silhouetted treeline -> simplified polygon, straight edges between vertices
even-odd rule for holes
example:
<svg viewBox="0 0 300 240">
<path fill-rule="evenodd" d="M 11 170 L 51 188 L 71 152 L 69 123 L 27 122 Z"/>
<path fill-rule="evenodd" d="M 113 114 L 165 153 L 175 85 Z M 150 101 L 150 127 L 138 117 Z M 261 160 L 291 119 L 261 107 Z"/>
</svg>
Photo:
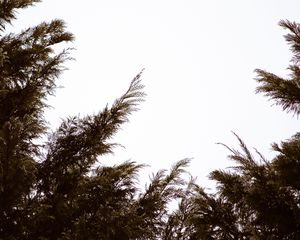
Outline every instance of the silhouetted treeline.
<svg viewBox="0 0 300 240">
<path fill-rule="evenodd" d="M 122 124 L 128 121 L 128 117 L 145 97 L 141 80 L 141 73 L 134 78 L 126 92 L 111 105 L 101 110 L 98 114 L 81 117 L 70 117 L 64 120 L 56 131 L 50 132 L 44 118 L 47 97 L 55 93 L 57 78 L 64 69 L 64 62 L 70 58 L 68 48 L 58 53 L 53 50 L 54 45 L 71 42 L 74 36 L 65 30 L 65 23 L 58 19 L 29 28 L 19 33 L 6 33 L 5 27 L 15 18 L 15 10 L 33 5 L 39 0 L 2 0 L 0 4 L 0 239 L 6 240 L 21 239 L 52 239 L 101 239 L 106 240 L 145 239 L 181 240 L 206 239 L 300 239 L 300 134 L 296 133 L 291 139 L 272 146 L 277 155 L 271 160 L 265 159 L 259 152 L 251 153 L 241 139 L 236 136 L 240 144 L 240 151 L 224 145 L 230 152 L 230 158 L 235 161 L 235 166 L 229 170 L 217 170 L 210 173 L 210 178 L 216 181 L 217 191 L 212 194 L 207 192 L 195 182 L 194 177 L 187 181 L 186 168 L 190 160 L 185 159 L 174 164 L 169 171 L 162 170 L 153 175 L 148 185 L 142 190 L 138 189 L 138 174 L 143 165 L 131 161 L 110 167 L 105 166 L 99 161 L 99 157 L 112 152 L 115 144 L 111 140 Z M 282 20 L 279 24 L 290 32 L 285 36 L 293 53 L 293 58 L 289 66 L 290 74 L 286 79 L 262 70 L 256 70 L 258 85 L 257 91 L 272 99 L 284 109 L 297 115 L 300 113 L 300 28 L 298 24 Z M 49 138 L 43 145 L 38 140 L 45 136 Z M 179 203 L 177 209 L 169 208 L 174 201 Z"/>
</svg>

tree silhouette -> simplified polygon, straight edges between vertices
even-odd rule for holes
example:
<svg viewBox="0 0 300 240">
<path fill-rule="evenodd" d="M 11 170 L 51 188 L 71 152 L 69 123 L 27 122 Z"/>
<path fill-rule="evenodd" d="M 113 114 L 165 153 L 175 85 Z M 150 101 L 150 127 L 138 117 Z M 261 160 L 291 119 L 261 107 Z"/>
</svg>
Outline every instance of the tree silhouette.
<svg viewBox="0 0 300 240">
<path fill-rule="evenodd" d="M 58 53 L 54 51 L 55 45 L 72 41 L 74 36 L 65 30 L 65 24 L 60 19 L 29 28 L 17 34 L 6 34 L 5 26 L 15 20 L 15 10 L 33 5 L 39 0 L 1 0 L 0 5 L 0 239 L 8 240 L 17 239 L 101 239 L 105 240 L 148 239 L 176 240 L 219 239 L 300 239 L 300 133 L 295 134 L 290 140 L 271 146 L 278 154 L 271 160 L 265 159 L 257 150 L 254 156 L 236 134 L 241 150 L 236 150 L 223 144 L 232 154 L 228 157 L 236 163 L 231 170 L 214 170 L 209 177 L 217 182 L 217 191 L 211 194 L 198 185 L 192 176 L 189 181 L 184 175 L 190 160 L 184 159 L 176 163 L 169 171 L 161 170 L 152 176 L 148 185 L 142 191 L 138 187 L 138 173 L 144 165 L 129 161 L 113 166 L 105 166 L 99 161 L 99 157 L 112 152 L 115 145 L 112 138 L 145 97 L 140 73 L 133 79 L 125 93 L 97 114 L 83 117 L 70 117 L 64 120 L 56 131 L 50 133 L 44 117 L 44 111 L 48 106 L 46 102 L 47 96 L 55 94 L 56 80 L 64 69 L 64 62 L 70 59 L 70 48 Z M 286 38 L 294 55 L 289 67 L 290 73 L 289 78 L 283 78 L 262 70 L 256 70 L 259 85 L 257 91 L 272 99 L 286 111 L 299 115 L 300 111 L 300 28 L 298 24 L 282 20 L 279 25 L 290 31 Z M 40 141 L 43 136 L 49 137 L 45 142 Z M 170 207 L 174 202 L 178 204 L 178 208 Z"/>
<path fill-rule="evenodd" d="M 267 160 L 255 149 L 256 156 L 252 154 L 242 140 L 236 134 L 241 150 L 235 150 L 223 144 L 231 153 L 229 157 L 236 165 L 229 170 L 214 170 L 209 177 L 217 182 L 217 193 L 209 194 L 197 186 L 188 201 L 189 213 L 185 222 L 191 239 L 300 239 L 300 134 L 296 133 L 291 139 L 280 144 L 272 143 L 272 149 L 278 153 L 272 160 Z M 300 71 L 299 67 L 300 53 L 300 28 L 298 24 L 287 21 L 282 21 L 278 24 L 291 32 L 285 36 L 294 55 L 289 67 L 290 73 L 289 78 L 281 78 L 274 74 L 258 69 L 256 70 L 258 83 L 257 92 L 262 93 L 273 100 L 284 109 L 297 115 L 300 113 Z"/>
<path fill-rule="evenodd" d="M 64 120 L 55 132 L 49 133 L 43 113 L 47 106 L 46 97 L 55 93 L 56 86 L 55 81 L 64 69 L 63 63 L 70 58 L 68 48 L 57 54 L 52 48 L 58 44 L 73 41 L 73 35 L 65 30 L 64 21 L 56 20 L 26 29 L 18 34 L 5 34 L 5 26 L 15 18 L 15 10 L 32 5 L 39 1 L 27 0 L 13 0 L 9 1 L 0 1 L 0 73 L 0 206 L 0 239 L 157 239 L 161 234 L 168 217 L 168 204 L 179 197 L 185 182 L 181 177 L 189 161 L 183 160 L 174 165 L 169 173 L 163 170 L 154 175 L 149 185 L 143 192 L 136 187 L 138 171 L 144 166 L 129 161 L 112 167 L 103 166 L 99 161 L 99 156 L 111 153 L 114 146 L 111 139 L 132 112 L 137 110 L 138 104 L 144 99 L 143 86 L 141 82 L 141 73 L 134 78 L 127 91 L 110 106 L 107 106 L 97 114 L 84 117 L 70 117 Z M 37 140 L 46 135 L 48 139 L 43 145 Z"/>
</svg>

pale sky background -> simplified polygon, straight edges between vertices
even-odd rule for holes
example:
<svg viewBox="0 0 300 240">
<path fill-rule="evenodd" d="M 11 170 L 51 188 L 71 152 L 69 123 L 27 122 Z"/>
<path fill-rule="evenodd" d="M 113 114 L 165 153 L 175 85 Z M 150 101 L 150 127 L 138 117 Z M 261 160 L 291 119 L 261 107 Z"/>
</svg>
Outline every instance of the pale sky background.
<svg viewBox="0 0 300 240">
<path fill-rule="evenodd" d="M 199 179 L 200 184 L 207 187 L 213 186 L 207 180 L 207 175 L 213 170 L 234 165 L 227 158 L 229 152 L 223 147 L 214 143 L 221 142 L 238 149 L 238 144 L 231 131 L 236 132 L 246 143 L 250 149 L 257 148 L 269 159 L 273 156 L 270 143 L 287 139 L 297 132 L 299 127 L 297 118 L 283 112 L 280 107 L 274 105 L 265 98 L 254 93 L 256 86 L 254 68 L 260 68 L 284 76 L 291 56 L 289 49 L 283 37 L 286 32 L 277 25 L 279 20 L 284 19 L 300 22 L 300 2 L 296 0 L 205 0 L 87 0 L 83 1 L 65 0 L 45 0 L 34 7 L 21 11 L 11 30 L 16 31 L 56 18 L 65 20 L 68 30 L 75 34 L 76 40 L 67 46 L 77 48 L 71 54 L 77 60 L 67 63 L 69 70 L 62 75 L 57 83 L 65 87 L 57 91 L 56 97 L 49 100 L 53 108 L 46 112 L 47 119 L 55 130 L 63 117 L 96 113 L 106 105 L 125 92 L 131 80 L 142 68 L 146 68 L 142 76 L 147 96 L 145 102 L 140 105 L 141 110 L 130 117 L 130 122 L 124 125 L 113 141 L 122 144 L 125 148 L 116 148 L 114 155 L 101 158 L 101 162 L 107 164 L 119 163 L 128 159 L 152 165 L 141 173 L 143 179 L 147 179 L 152 172 L 162 168 L 168 168 L 176 161 L 186 157 L 193 158 L 189 171 Z"/>
</svg>

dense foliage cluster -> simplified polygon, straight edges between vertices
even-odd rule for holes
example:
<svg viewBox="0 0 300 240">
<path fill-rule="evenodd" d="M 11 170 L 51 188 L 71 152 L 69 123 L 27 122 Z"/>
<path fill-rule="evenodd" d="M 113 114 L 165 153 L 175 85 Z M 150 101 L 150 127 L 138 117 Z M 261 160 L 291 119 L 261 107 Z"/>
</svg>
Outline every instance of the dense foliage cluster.
<svg viewBox="0 0 300 240">
<path fill-rule="evenodd" d="M 217 182 L 217 192 L 209 193 L 195 183 L 192 177 L 188 182 L 184 176 L 189 160 L 185 159 L 176 163 L 169 171 L 162 170 L 154 174 L 146 188 L 140 191 L 137 186 L 139 170 L 144 166 L 133 162 L 125 162 L 119 165 L 109 167 L 101 164 L 99 157 L 112 151 L 114 144 L 110 140 L 144 98 L 143 87 L 141 83 L 141 73 L 134 78 L 127 91 L 110 106 L 105 108 L 97 114 L 84 117 L 70 117 L 64 120 L 56 131 L 49 133 L 43 113 L 45 109 L 47 96 L 54 94 L 56 86 L 55 82 L 60 73 L 64 70 L 63 63 L 70 58 L 68 48 L 57 54 L 53 49 L 56 44 L 73 41 L 73 35 L 65 30 L 64 22 L 58 19 L 29 28 L 17 34 L 6 34 L 5 26 L 15 18 L 15 10 L 35 4 L 39 0 L 1 0 L 0 5 L 0 239 L 6 240 L 19 239 L 102 239 L 106 240 L 147 239 L 179 240 L 214 239 L 300 239 L 300 133 L 295 134 L 290 140 L 272 146 L 277 155 L 271 160 L 266 159 L 256 151 L 257 160 L 251 153 L 241 139 L 237 136 L 241 150 L 237 150 L 227 147 L 231 153 L 230 158 L 236 162 L 235 167 L 228 171 L 218 170 L 212 172 L 209 177 Z M 259 86 L 256 90 L 265 94 L 286 110 L 300 114 L 300 28 L 298 24 L 283 20 L 280 25 L 290 31 L 286 38 L 294 54 L 289 69 L 291 73 L 287 79 L 282 78 L 262 70 L 256 70 Z M 37 140 L 48 135 L 48 140 L 42 144 Z M 178 203 L 178 208 L 170 208 L 170 204 Z"/>
</svg>

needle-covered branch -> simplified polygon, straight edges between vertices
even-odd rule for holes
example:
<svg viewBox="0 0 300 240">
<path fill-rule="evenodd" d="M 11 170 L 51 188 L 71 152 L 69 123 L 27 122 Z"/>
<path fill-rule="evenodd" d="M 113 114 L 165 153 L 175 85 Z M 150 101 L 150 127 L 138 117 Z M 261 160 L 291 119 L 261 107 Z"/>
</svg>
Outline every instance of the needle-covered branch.
<svg viewBox="0 0 300 240">
<path fill-rule="evenodd" d="M 131 83 L 129 88 L 124 95 L 117 99 L 111 107 L 106 106 L 99 114 L 93 116 L 89 116 L 81 118 L 77 117 L 69 118 L 63 121 L 63 122 L 56 132 L 54 132 L 48 144 L 49 146 L 49 151 L 45 163 L 52 162 L 59 162 L 67 164 L 71 161 L 72 163 L 81 165 L 86 171 L 89 166 L 95 163 L 96 157 L 111 152 L 113 144 L 108 142 L 119 129 L 124 122 L 128 121 L 128 117 L 132 111 L 135 111 L 139 102 L 143 101 L 144 93 L 142 92 L 143 86 L 140 81 L 141 74 L 138 74 Z"/>
<path fill-rule="evenodd" d="M 9 23 L 16 18 L 16 10 L 18 9 L 25 8 L 34 4 L 35 3 L 40 2 L 40 0 L 0 0 L 0 32 L 4 30 L 5 28 L 5 24 Z"/>
<path fill-rule="evenodd" d="M 299 24 L 294 23 L 287 21 L 282 21 L 278 24 L 291 32 L 285 36 L 287 41 L 290 45 L 293 53 L 292 64 L 287 68 L 290 72 L 289 77 L 285 79 L 274 74 L 260 69 L 256 69 L 257 77 L 256 79 L 259 84 L 256 90 L 259 93 L 263 93 L 272 100 L 274 100 L 277 105 L 281 105 L 286 112 L 292 112 L 298 116 L 300 113 L 300 70 L 299 66 L 300 54 L 300 29 Z"/>
</svg>

